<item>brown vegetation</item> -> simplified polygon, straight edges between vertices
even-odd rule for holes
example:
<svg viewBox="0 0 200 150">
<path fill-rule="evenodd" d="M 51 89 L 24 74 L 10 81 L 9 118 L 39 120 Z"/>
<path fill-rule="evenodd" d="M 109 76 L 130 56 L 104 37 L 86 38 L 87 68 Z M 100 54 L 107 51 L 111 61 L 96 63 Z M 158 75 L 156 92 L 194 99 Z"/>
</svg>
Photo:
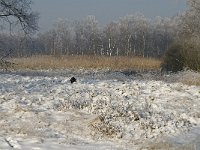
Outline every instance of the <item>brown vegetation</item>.
<svg viewBox="0 0 200 150">
<path fill-rule="evenodd" d="M 185 84 L 189 85 L 193 85 L 200 86 L 200 73 L 192 71 L 183 71 L 185 72 L 180 72 L 178 75 L 179 78 L 175 81 L 178 81 Z"/>
<path fill-rule="evenodd" d="M 188 40 L 185 40 L 183 43 L 184 50 L 183 48 L 183 56 L 185 60 L 184 66 L 193 70 L 200 72 L 200 48 L 199 39 L 192 38 Z"/>
<path fill-rule="evenodd" d="M 147 146 L 142 147 L 141 150 L 143 149 L 154 150 L 196 150 L 196 146 L 195 143 L 191 143 L 182 145 L 178 144 L 180 145 L 177 144 L 177 145 L 166 142 L 159 142 L 157 143 L 153 143 Z"/>
<path fill-rule="evenodd" d="M 169 47 L 169 49 L 167 49 L 165 54 L 164 61 L 162 63 L 161 68 L 162 66 L 162 71 L 170 71 L 175 72 L 183 70 L 184 66 L 184 58 L 182 54 L 183 49 L 182 45 L 178 44 L 174 44 Z"/>
<path fill-rule="evenodd" d="M 96 56 L 63 56 L 59 57 L 49 56 L 44 55 L 40 56 L 36 55 L 38 56 L 34 56 L 25 58 L 17 58 L 10 60 L 18 65 L 15 67 L 18 69 L 64 69 L 68 68 L 72 69 L 76 68 L 77 69 L 81 68 L 90 69 L 103 69 L 122 70 L 129 69 L 142 70 L 159 69 L 160 65 L 160 60 L 148 58 L 132 57 L 121 56 L 117 57 Z"/>
<path fill-rule="evenodd" d="M 175 72 L 183 70 L 184 68 L 188 68 L 195 71 L 200 71 L 200 47 L 199 40 L 194 39 L 190 39 L 188 40 L 183 40 L 173 44 L 166 50 L 165 56 L 161 66 L 163 71 L 170 71 Z"/>
</svg>

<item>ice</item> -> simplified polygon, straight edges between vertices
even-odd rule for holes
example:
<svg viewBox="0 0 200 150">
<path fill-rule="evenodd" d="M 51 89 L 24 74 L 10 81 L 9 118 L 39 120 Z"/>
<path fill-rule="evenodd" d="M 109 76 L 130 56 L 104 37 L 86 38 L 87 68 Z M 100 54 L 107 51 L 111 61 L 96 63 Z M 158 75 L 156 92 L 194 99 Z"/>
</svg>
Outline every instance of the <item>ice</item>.
<svg viewBox="0 0 200 150">
<path fill-rule="evenodd" d="M 143 79 L 135 73 L 104 71 L 81 70 L 71 71 L 73 70 L 53 71 L 49 70 L 45 71 L 32 71 L 21 71 L 5 73 L 0 73 L 0 142 L 0 149 L 10 149 L 14 148 L 23 149 L 94 149 L 136 149 L 147 142 L 167 137 L 179 136 L 183 133 L 189 133 L 195 128 L 200 127 L 200 86 L 189 86 L 178 82 L 170 83 L 163 80 Z M 74 75 L 77 79 L 77 83 L 71 84 L 68 80 Z M 174 143 L 182 138 L 183 136 L 173 139 Z M 197 136 L 192 136 L 197 140 Z"/>
</svg>

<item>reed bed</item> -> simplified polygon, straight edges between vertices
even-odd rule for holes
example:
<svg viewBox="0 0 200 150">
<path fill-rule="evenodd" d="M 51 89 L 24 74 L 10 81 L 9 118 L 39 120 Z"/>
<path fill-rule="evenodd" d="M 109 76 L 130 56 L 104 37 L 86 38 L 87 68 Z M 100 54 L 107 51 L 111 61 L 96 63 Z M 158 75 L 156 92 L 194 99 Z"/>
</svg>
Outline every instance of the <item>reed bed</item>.
<svg viewBox="0 0 200 150">
<path fill-rule="evenodd" d="M 140 70 L 159 69 L 161 61 L 157 59 L 150 58 L 132 57 L 120 56 L 116 57 L 96 56 L 62 56 L 58 57 L 42 55 L 38 55 L 36 56 L 29 57 L 23 58 L 13 58 L 11 61 L 15 63 L 17 69 L 63 69 L 70 68 L 77 69 L 81 68 L 88 69 L 102 69 L 121 70 L 131 69 Z"/>
</svg>

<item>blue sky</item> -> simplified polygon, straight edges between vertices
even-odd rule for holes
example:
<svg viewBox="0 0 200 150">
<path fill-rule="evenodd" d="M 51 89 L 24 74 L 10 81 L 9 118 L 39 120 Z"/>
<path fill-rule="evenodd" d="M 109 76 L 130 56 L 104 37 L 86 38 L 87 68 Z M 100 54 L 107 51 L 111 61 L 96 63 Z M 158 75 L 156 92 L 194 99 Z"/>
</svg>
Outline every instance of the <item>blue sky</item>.
<svg viewBox="0 0 200 150">
<path fill-rule="evenodd" d="M 59 18 L 62 18 L 70 20 L 74 20 L 83 18 L 88 15 L 95 15 L 99 23 L 103 25 L 110 22 L 110 21 L 117 20 L 121 17 L 124 17 L 125 15 L 132 14 L 138 12 L 143 13 L 146 17 L 151 19 L 155 17 L 155 16 L 168 17 L 174 16 L 186 10 L 186 0 L 33 0 L 34 3 L 32 8 L 40 13 L 40 17 L 39 24 L 41 31 L 44 31 L 52 27 L 53 23 Z"/>
</svg>

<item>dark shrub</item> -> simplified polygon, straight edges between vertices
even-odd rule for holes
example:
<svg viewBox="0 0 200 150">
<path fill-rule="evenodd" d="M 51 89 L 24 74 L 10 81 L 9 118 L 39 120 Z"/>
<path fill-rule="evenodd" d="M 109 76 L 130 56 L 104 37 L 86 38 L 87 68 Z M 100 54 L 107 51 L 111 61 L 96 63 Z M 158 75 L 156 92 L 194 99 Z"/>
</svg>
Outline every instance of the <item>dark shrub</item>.
<svg viewBox="0 0 200 150">
<path fill-rule="evenodd" d="M 183 54 L 185 61 L 184 67 L 197 71 L 200 71 L 200 42 L 197 40 L 189 40 L 185 42 L 184 45 Z"/>
<path fill-rule="evenodd" d="M 175 72 L 183 70 L 184 66 L 184 57 L 182 51 L 183 53 L 183 46 L 180 44 L 174 44 L 170 46 L 167 50 L 165 54 L 164 59 L 161 65 L 161 71 L 164 72 Z"/>
</svg>

